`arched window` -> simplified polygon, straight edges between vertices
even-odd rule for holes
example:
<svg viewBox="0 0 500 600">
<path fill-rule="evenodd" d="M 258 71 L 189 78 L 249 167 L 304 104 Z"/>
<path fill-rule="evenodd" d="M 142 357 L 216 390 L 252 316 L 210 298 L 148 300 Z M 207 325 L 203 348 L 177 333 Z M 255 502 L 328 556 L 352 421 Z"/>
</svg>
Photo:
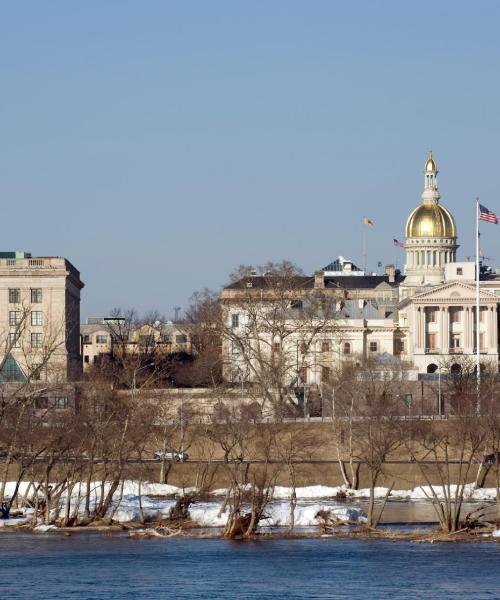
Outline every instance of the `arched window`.
<svg viewBox="0 0 500 600">
<path fill-rule="evenodd" d="M 349 342 L 345 342 L 344 345 L 343 350 L 344 354 L 350 354 L 351 352 L 351 344 Z"/>
<path fill-rule="evenodd" d="M 438 368 L 439 367 L 435 364 L 432 364 L 432 363 L 428 365 L 427 369 L 427 373 L 432 374 L 436 372 Z"/>
</svg>

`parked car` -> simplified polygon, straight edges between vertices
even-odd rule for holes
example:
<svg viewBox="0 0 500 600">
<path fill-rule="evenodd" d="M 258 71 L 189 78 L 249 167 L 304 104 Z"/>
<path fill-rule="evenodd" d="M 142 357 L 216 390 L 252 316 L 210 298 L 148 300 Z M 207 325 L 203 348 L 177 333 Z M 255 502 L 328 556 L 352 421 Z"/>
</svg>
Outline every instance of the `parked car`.
<svg viewBox="0 0 500 600">
<path fill-rule="evenodd" d="M 171 448 L 164 450 L 156 450 L 154 453 L 154 458 L 160 460 L 165 460 L 177 462 L 183 462 L 189 459 L 187 453 Z"/>
</svg>

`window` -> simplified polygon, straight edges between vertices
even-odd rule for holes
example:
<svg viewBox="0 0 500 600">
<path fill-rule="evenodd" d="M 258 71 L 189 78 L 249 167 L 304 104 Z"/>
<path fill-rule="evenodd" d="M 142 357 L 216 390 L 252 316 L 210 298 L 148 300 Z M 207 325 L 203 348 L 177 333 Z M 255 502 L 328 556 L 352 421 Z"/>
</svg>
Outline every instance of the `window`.
<svg viewBox="0 0 500 600">
<path fill-rule="evenodd" d="M 301 342 L 300 347 L 300 351 L 302 355 L 306 354 L 308 349 L 307 346 L 308 345 L 304 342 Z"/>
<path fill-rule="evenodd" d="M 83 341 L 85 342 L 83 343 L 87 343 L 87 344 L 91 342 L 90 337 L 89 335 L 84 335 Z"/>
<path fill-rule="evenodd" d="M 436 348 L 436 334 L 434 333 L 429 333 L 427 336 L 427 349 L 433 352 Z"/>
<path fill-rule="evenodd" d="M 42 311 L 31 311 L 31 325 L 34 326 L 41 326 L 43 317 L 42 315 Z"/>
<path fill-rule="evenodd" d="M 42 289 L 40 288 L 31 288 L 31 303 L 41 303 L 42 301 Z"/>
<path fill-rule="evenodd" d="M 281 350 L 281 344 L 278 342 L 274 342 L 273 345 L 273 350 L 275 353 L 279 353 Z"/>
<path fill-rule="evenodd" d="M 138 341 L 140 346 L 145 347 L 146 347 L 150 346 L 154 344 L 154 338 L 152 334 L 148 334 L 150 335 L 140 335 Z M 107 339 L 106 336 L 97 336 L 102 338 Z M 100 343 L 106 343 L 104 342 L 97 342 Z"/>
<path fill-rule="evenodd" d="M 461 267 L 457 267 L 456 272 L 457 276 L 462 276 L 463 274 L 463 268 Z"/>
<path fill-rule="evenodd" d="M 9 344 L 11 348 L 19 348 L 20 346 L 20 336 L 18 332 L 14 332 L 9 334 Z"/>
<path fill-rule="evenodd" d="M 395 354 L 400 354 L 404 353 L 404 340 L 400 338 L 396 338 L 395 341 Z"/>
<path fill-rule="evenodd" d="M 378 350 L 378 342 L 374 341 L 371 341 L 369 344 L 369 348 L 370 352 L 377 352 Z"/>
<path fill-rule="evenodd" d="M 20 289 L 18 288 L 12 288 L 10 289 L 9 290 L 9 303 L 15 304 L 20 303 Z"/>
<path fill-rule="evenodd" d="M 437 321 L 437 317 L 438 309 L 436 308 L 431 308 L 426 311 L 427 313 L 427 322 L 430 323 L 436 323 Z"/>
<path fill-rule="evenodd" d="M 350 354 L 351 352 L 351 344 L 349 342 L 345 342 L 344 345 L 343 350 L 344 354 Z"/>
<path fill-rule="evenodd" d="M 41 348 L 42 346 L 42 333 L 32 333 L 31 336 L 31 347 L 34 348 Z"/>
<path fill-rule="evenodd" d="M 46 397 L 40 397 L 35 399 L 35 408 L 38 409 L 47 409 L 48 407 L 48 398 Z"/>
<path fill-rule="evenodd" d="M 179 334 L 177 335 L 176 336 L 176 344 L 183 344 L 187 343 L 187 335 L 183 334 Z"/>
<path fill-rule="evenodd" d="M 451 311 L 451 321 L 455 323 L 456 323 L 460 322 L 461 318 L 462 314 L 461 316 L 462 310 L 459 308 L 452 308 Z"/>
<path fill-rule="evenodd" d="M 327 340 L 323 340 L 321 343 L 321 351 L 324 352 L 329 352 L 330 350 L 330 342 Z"/>
<path fill-rule="evenodd" d="M 292 300 L 291 304 L 291 308 L 295 310 L 302 310 L 303 308 L 303 304 L 302 300 Z"/>
<path fill-rule="evenodd" d="M 42 366 L 38 364 L 34 364 L 32 365 L 31 374 L 31 379 L 34 381 L 40 381 L 41 379 L 41 372 Z"/>
<path fill-rule="evenodd" d="M 68 408 L 68 399 L 65 397 L 57 397 L 55 398 L 54 399 L 54 407 L 59 410 Z"/>
<path fill-rule="evenodd" d="M 84 355 L 84 362 L 87 364 L 89 364 L 90 360 L 89 355 Z"/>
<path fill-rule="evenodd" d="M 308 383 L 307 382 L 307 367 L 302 367 L 300 370 L 300 379 L 302 384 Z"/>
<path fill-rule="evenodd" d="M 107 344 L 108 339 L 107 335 L 96 335 L 96 343 L 99 344 Z M 149 337 L 147 336 L 140 336 L 140 340 L 144 337 L 148 337 L 149 340 Z"/>
<path fill-rule="evenodd" d="M 232 314 L 231 317 L 231 325 L 234 329 L 235 328 L 239 327 L 239 314 Z"/>
<path fill-rule="evenodd" d="M 322 382 L 324 383 L 328 383 L 330 382 L 331 372 L 330 367 L 324 366 L 322 368 Z"/>
<path fill-rule="evenodd" d="M 9 325 L 12 327 L 19 325 L 21 321 L 21 311 L 10 311 L 9 314 Z"/>
<path fill-rule="evenodd" d="M 452 348 L 455 349 L 459 349 L 460 347 L 460 335 L 453 335 L 452 338 Z"/>
</svg>

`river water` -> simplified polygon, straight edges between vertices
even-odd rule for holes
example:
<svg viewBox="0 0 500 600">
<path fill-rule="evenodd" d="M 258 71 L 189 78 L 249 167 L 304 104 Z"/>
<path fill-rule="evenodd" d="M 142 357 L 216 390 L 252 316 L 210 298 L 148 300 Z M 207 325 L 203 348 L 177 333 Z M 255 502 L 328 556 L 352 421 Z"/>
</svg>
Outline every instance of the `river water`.
<svg viewBox="0 0 500 600">
<path fill-rule="evenodd" d="M 0 538 L 0 599 L 52 599 L 100 600 L 144 599 L 247 599 L 272 600 L 284 598 L 297 599 L 376 599 L 433 600 L 438 599 L 495 600 L 500 599 L 500 544 L 488 543 L 421 544 L 406 542 L 343 540 L 328 538 L 293 540 L 260 540 L 256 542 L 231 542 L 218 539 L 131 539 L 120 534 L 106 535 L 88 532 L 65 537 L 59 534 L 1 533 Z"/>
</svg>

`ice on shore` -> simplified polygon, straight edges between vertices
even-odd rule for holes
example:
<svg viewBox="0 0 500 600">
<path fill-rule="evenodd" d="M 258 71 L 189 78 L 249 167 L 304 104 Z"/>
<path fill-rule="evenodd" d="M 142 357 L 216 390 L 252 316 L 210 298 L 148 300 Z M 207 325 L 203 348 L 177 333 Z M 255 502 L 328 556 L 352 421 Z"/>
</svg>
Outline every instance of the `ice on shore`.
<svg viewBox="0 0 500 600">
<path fill-rule="evenodd" d="M 111 508 L 107 515 L 115 521 L 123 523 L 143 521 L 148 522 L 161 520 L 168 517 L 171 509 L 175 503 L 175 497 L 193 491 L 193 488 L 180 488 L 172 485 L 143 482 L 140 486 L 138 481 L 127 480 L 116 490 Z M 317 525 L 316 514 L 321 510 L 330 511 L 331 515 L 340 521 L 358 522 L 366 518 L 360 509 L 338 504 L 337 497 L 344 494 L 350 499 L 364 499 L 369 497 L 370 489 L 351 490 L 343 486 L 312 485 L 296 488 L 297 505 L 295 511 L 295 525 L 304 527 Z M 218 489 L 211 492 L 213 501 L 196 503 L 190 507 L 191 518 L 202 526 L 224 526 L 227 520 L 227 512 L 222 511 L 222 497 L 227 494 L 227 489 Z M 264 523 L 269 526 L 288 526 L 290 521 L 290 509 L 289 500 L 293 490 L 285 486 L 277 486 L 274 490 L 273 500 L 266 509 L 267 518 Z M 430 487 L 420 486 L 410 490 L 392 490 L 389 498 L 397 500 L 428 501 L 435 499 Z M 496 488 L 475 489 L 474 483 L 465 485 L 464 501 L 496 501 Z M 82 483 L 74 486 L 71 493 L 71 510 L 83 515 L 86 484 Z M 111 484 L 107 481 L 103 487 L 99 481 L 93 481 L 91 485 L 90 506 L 92 512 L 98 505 L 102 492 L 107 493 Z M 33 509 L 25 509 L 25 517 L 0 520 L 0 527 L 8 527 L 28 521 Z M 445 490 L 439 486 L 433 486 L 434 493 L 440 501 L 449 494 L 453 498 L 456 492 L 456 486 L 450 486 L 450 490 Z M 20 487 L 20 498 L 27 495 L 32 499 L 34 493 L 32 485 L 28 491 L 28 483 L 23 483 Z M 374 497 L 379 500 L 385 497 L 388 490 L 384 487 L 375 487 Z M 15 482 L 8 482 L 6 489 L 6 495 L 13 494 L 15 487 Z M 67 496 L 63 495 L 61 499 L 61 515 L 64 510 Z"/>
</svg>

